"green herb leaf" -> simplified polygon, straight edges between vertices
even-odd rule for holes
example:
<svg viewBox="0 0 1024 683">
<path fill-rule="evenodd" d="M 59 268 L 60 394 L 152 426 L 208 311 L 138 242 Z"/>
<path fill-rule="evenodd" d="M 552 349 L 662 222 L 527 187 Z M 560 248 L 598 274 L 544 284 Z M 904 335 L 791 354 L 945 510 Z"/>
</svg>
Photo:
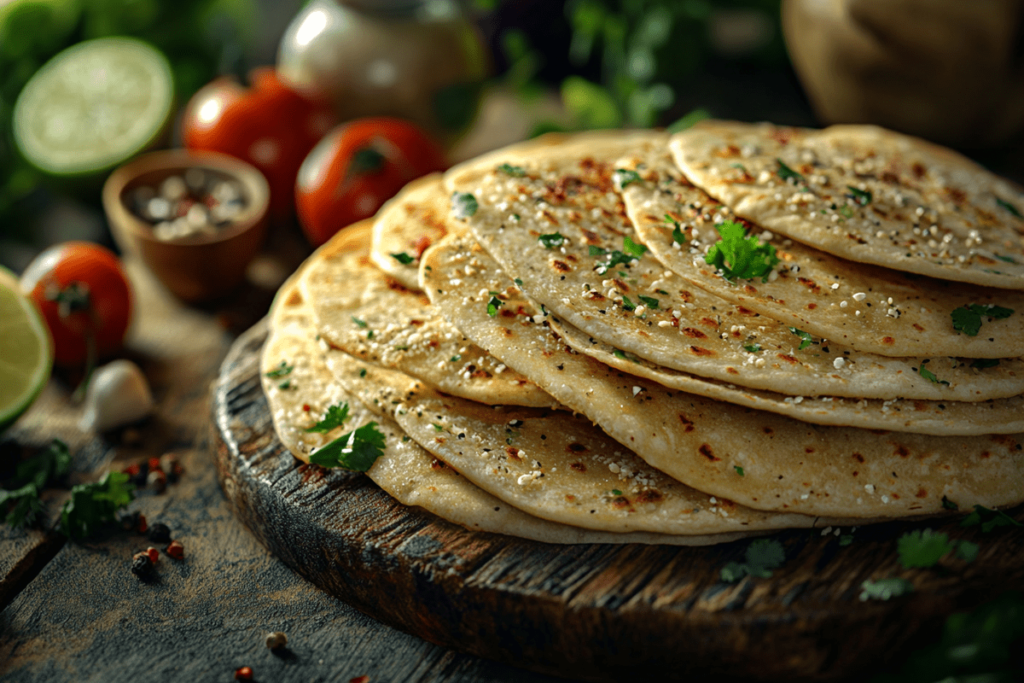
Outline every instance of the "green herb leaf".
<svg viewBox="0 0 1024 683">
<path fill-rule="evenodd" d="M 789 331 L 800 338 L 802 340 L 797 350 L 802 350 L 811 345 L 817 343 L 811 334 L 794 327 L 788 327 Z"/>
<path fill-rule="evenodd" d="M 309 433 L 325 433 L 342 426 L 347 419 L 349 414 L 349 406 L 347 401 L 341 404 L 335 404 L 328 407 L 326 412 L 324 418 L 311 427 L 304 430 Z"/>
<path fill-rule="evenodd" d="M 415 258 L 404 252 L 399 253 L 391 253 L 390 256 L 400 263 L 404 265 L 408 265 L 414 262 Z"/>
<path fill-rule="evenodd" d="M 499 299 L 495 296 L 492 296 L 488 303 L 487 308 L 487 312 L 490 317 L 496 317 L 498 313 L 498 309 L 502 306 L 504 302 Z"/>
<path fill-rule="evenodd" d="M 367 374 L 367 370 L 365 368 L 361 368 L 359 372 L 359 376 L 362 378 L 365 378 Z"/>
<path fill-rule="evenodd" d="M 453 215 L 458 219 L 466 219 L 474 215 L 478 209 L 478 203 L 474 195 L 470 193 L 454 192 L 451 199 Z"/>
<path fill-rule="evenodd" d="M 637 258 L 641 258 L 649 249 L 643 244 L 634 242 L 629 236 L 625 236 L 623 250 L 627 253 Z"/>
<path fill-rule="evenodd" d="M 961 521 L 960 526 L 965 528 L 975 526 L 981 526 L 983 532 L 986 533 L 998 527 L 1024 527 L 1024 525 L 1011 517 L 1004 512 L 997 510 L 993 510 L 980 505 L 975 505 L 974 510 Z"/>
<path fill-rule="evenodd" d="M 743 347 L 747 352 L 752 353 L 758 353 L 762 348 L 760 345 L 755 343 L 755 344 L 746 345 Z"/>
<path fill-rule="evenodd" d="M 853 198 L 855 202 L 861 206 L 865 206 L 871 203 L 873 197 L 871 192 L 862 190 L 848 185 L 847 187 L 850 191 L 848 197 Z"/>
<path fill-rule="evenodd" d="M 284 390 L 290 389 L 292 385 L 291 384 L 291 380 L 285 380 L 277 385 L 279 389 Z"/>
<path fill-rule="evenodd" d="M 274 369 L 265 373 L 265 377 L 273 379 L 278 379 L 288 375 L 294 370 L 294 366 L 288 365 L 283 359 Z"/>
<path fill-rule="evenodd" d="M 779 541 L 772 539 L 759 539 L 752 542 L 747 548 L 744 563 L 729 562 L 721 571 L 721 580 L 728 582 L 734 582 L 746 575 L 762 578 L 768 578 L 772 576 L 772 570 L 776 569 L 782 565 L 785 560 L 784 548 Z"/>
<path fill-rule="evenodd" d="M 745 474 L 743 467 L 739 466 L 734 466 L 734 469 L 738 475 L 742 477 L 746 475 Z"/>
<path fill-rule="evenodd" d="M 0 489 L 0 514 L 6 510 L 4 520 L 7 524 L 17 527 L 23 527 L 32 523 L 43 508 L 39 496 L 39 491 L 34 483 L 28 483 L 15 490 Z"/>
<path fill-rule="evenodd" d="M 804 177 L 799 173 L 795 171 L 785 164 L 781 159 L 776 158 L 777 166 L 776 175 L 785 182 L 791 179 L 796 180 L 800 182 L 804 182 Z"/>
<path fill-rule="evenodd" d="M 351 320 L 360 328 L 365 328 L 369 325 L 363 320 L 355 317 L 356 316 L 351 316 Z"/>
<path fill-rule="evenodd" d="M 49 480 L 64 476 L 69 472 L 71 463 L 71 455 L 67 445 L 59 439 L 54 439 L 46 449 L 34 456 L 21 462 L 16 466 L 14 478 L 8 483 L 12 489 L 21 488 L 30 483 L 40 490 L 44 488 Z"/>
<path fill-rule="evenodd" d="M 1004 319 L 1013 314 L 1015 310 L 991 304 L 987 305 L 969 304 L 968 306 L 958 307 L 951 312 L 952 323 L 955 330 L 963 332 L 969 336 L 977 336 L 981 326 L 983 316 L 995 319 Z"/>
<path fill-rule="evenodd" d="M 980 369 L 985 369 L 1000 366 L 1000 359 L 975 359 L 970 365 L 971 368 Z"/>
<path fill-rule="evenodd" d="M 435 423 L 431 423 L 433 428 L 434 428 L 435 432 L 441 432 L 445 429 L 440 425 Z"/>
<path fill-rule="evenodd" d="M 854 540 L 853 534 L 844 534 L 839 537 L 839 546 L 844 547 L 851 545 Z"/>
<path fill-rule="evenodd" d="M 680 245 L 684 245 L 687 241 L 685 233 L 683 232 L 679 223 L 676 223 L 673 228 L 672 235 L 673 242 Z"/>
<path fill-rule="evenodd" d="M 648 308 L 654 310 L 659 309 L 659 300 L 655 298 L 642 295 L 638 295 L 639 300 Z"/>
<path fill-rule="evenodd" d="M 1018 218 L 1024 218 L 1024 215 L 1018 210 L 1016 206 L 1002 199 L 997 197 L 996 202 L 1000 207 L 1009 212 L 1013 215 Z"/>
<path fill-rule="evenodd" d="M 699 108 L 691 111 L 674 122 L 667 127 L 666 131 L 671 134 L 677 133 L 687 129 L 699 122 L 707 119 L 711 117 L 711 113 L 707 110 L 703 108 Z"/>
<path fill-rule="evenodd" d="M 374 335 L 375 334 L 373 330 L 369 330 L 367 333 L 367 339 L 373 339 Z"/>
<path fill-rule="evenodd" d="M 514 279 L 514 284 L 515 282 L 516 286 L 522 288 L 523 285 L 523 281 L 518 277 Z"/>
<path fill-rule="evenodd" d="M 934 567 L 940 559 L 955 549 L 956 543 L 950 541 L 948 534 L 937 532 L 929 528 L 909 532 L 900 537 L 897 544 L 901 564 L 906 568 L 925 567 Z"/>
<path fill-rule="evenodd" d="M 861 585 L 862 593 L 861 591 L 859 598 L 862 602 L 871 599 L 886 601 L 894 597 L 899 597 L 913 592 L 914 588 L 912 583 L 906 579 L 898 578 L 887 578 L 876 581 L 866 580 Z"/>
<path fill-rule="evenodd" d="M 450 358 L 450 362 L 459 362 L 461 359 L 461 355 L 460 354 L 453 356 Z"/>
<path fill-rule="evenodd" d="M 993 256 L 1001 261 L 1013 264 L 1017 264 L 1016 260 L 1010 257 L 997 254 L 993 254 Z"/>
<path fill-rule="evenodd" d="M 950 500 L 944 495 L 941 502 L 943 509 L 955 511 L 959 510 L 958 504 Z"/>
<path fill-rule="evenodd" d="M 330 443 L 310 454 L 310 462 L 329 468 L 340 467 L 361 472 L 367 471 L 382 454 L 385 446 L 385 436 L 379 431 L 377 422 L 370 422 L 355 430 L 339 437 Z"/>
<path fill-rule="evenodd" d="M 938 379 L 937 376 L 928 369 L 922 361 L 918 369 L 918 373 L 924 378 L 934 383 L 948 386 L 951 384 L 947 381 Z"/>
<path fill-rule="evenodd" d="M 71 498 L 63 505 L 58 529 L 71 538 L 81 539 L 92 535 L 105 523 L 113 522 L 117 511 L 126 506 L 133 500 L 134 487 L 130 482 L 129 474 L 121 472 L 110 472 L 100 482 L 75 486 L 71 491 Z"/>
<path fill-rule="evenodd" d="M 843 205 L 836 211 L 841 215 L 848 219 L 853 217 L 853 211 L 851 207 L 847 205 Z"/>
<path fill-rule="evenodd" d="M 600 256 L 609 253 L 608 250 L 590 244 L 589 249 L 589 255 L 592 257 Z"/>
<path fill-rule="evenodd" d="M 623 494 L 620 490 L 616 489 L 611 489 L 611 493 L 616 496 L 622 496 Z"/>
<path fill-rule="evenodd" d="M 622 191 L 624 188 L 633 183 L 641 183 L 642 179 L 636 171 L 627 169 L 616 169 L 613 173 L 612 180 L 617 190 Z"/>
<path fill-rule="evenodd" d="M 547 234 L 543 234 L 538 237 L 538 241 L 547 249 L 560 246 L 564 243 L 565 239 L 563 235 L 557 232 L 555 233 Z"/>
<path fill-rule="evenodd" d="M 635 311 L 636 306 L 628 297 L 624 295 L 623 298 L 623 302 L 622 307 L 627 311 Z"/>
<path fill-rule="evenodd" d="M 980 549 L 979 545 L 965 540 L 960 540 L 957 546 L 956 553 L 956 557 L 967 562 L 972 562 L 977 558 Z"/>
<path fill-rule="evenodd" d="M 507 163 L 503 163 L 497 167 L 498 171 L 513 177 L 526 177 L 526 171 L 523 167 L 515 166 Z"/>
<path fill-rule="evenodd" d="M 747 237 L 745 228 L 741 224 L 731 221 L 727 221 L 715 226 L 721 239 L 713 245 L 705 256 L 705 261 L 719 270 L 728 281 L 761 277 L 763 282 L 767 281 L 768 275 L 779 261 L 774 246 L 760 242 L 756 236 Z"/>
</svg>

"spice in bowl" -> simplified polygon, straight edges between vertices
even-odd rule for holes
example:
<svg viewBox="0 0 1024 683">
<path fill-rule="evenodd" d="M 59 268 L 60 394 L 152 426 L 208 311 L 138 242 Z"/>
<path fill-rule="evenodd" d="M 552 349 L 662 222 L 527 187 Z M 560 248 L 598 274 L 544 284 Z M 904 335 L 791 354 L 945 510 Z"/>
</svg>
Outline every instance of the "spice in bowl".
<svg viewBox="0 0 1024 683">
<path fill-rule="evenodd" d="M 156 186 L 142 185 L 131 190 L 128 196 L 128 205 L 133 214 L 152 225 L 154 237 L 162 241 L 173 241 L 196 236 L 213 235 L 231 225 L 234 219 L 241 215 L 246 208 L 247 200 L 244 189 L 238 181 L 224 174 L 208 168 L 192 167 L 185 170 L 183 174 L 168 176 Z"/>
</svg>

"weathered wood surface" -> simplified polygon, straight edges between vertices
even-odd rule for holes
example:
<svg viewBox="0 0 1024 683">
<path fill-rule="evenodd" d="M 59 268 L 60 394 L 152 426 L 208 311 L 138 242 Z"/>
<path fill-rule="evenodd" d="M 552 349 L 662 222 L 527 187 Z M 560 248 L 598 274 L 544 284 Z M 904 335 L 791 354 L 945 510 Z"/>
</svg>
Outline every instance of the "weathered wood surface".
<svg viewBox="0 0 1024 683">
<path fill-rule="evenodd" d="M 134 533 L 118 532 L 84 543 L 71 543 L 50 529 L 68 492 L 60 488 L 47 490 L 44 524 L 22 532 L 0 524 L 0 680 L 18 682 L 96 681 L 106 683 L 136 683 L 140 681 L 230 681 L 236 667 L 253 666 L 257 681 L 344 681 L 366 674 L 374 681 L 441 683 L 479 681 L 543 683 L 552 679 L 444 649 L 380 624 L 310 584 L 269 553 L 234 515 L 218 484 L 211 451 L 208 446 L 210 386 L 237 330 L 247 328 L 266 308 L 274 288 L 248 290 L 210 310 L 187 309 L 173 300 L 133 263 L 128 268 L 135 288 L 138 316 L 127 354 L 141 365 L 152 385 L 157 403 L 156 413 L 138 426 L 97 437 L 78 430 L 79 409 L 68 403 L 68 385 L 59 378 L 51 382 L 33 408 L 0 440 L 0 470 L 26 451 L 45 446 L 54 436 L 68 441 L 75 458 L 69 484 L 96 480 L 103 471 L 171 451 L 178 453 L 187 472 L 163 494 L 142 490 L 130 509 L 142 511 L 151 522 L 164 521 L 184 544 L 186 556 L 180 563 L 162 555 L 154 581 L 145 585 L 129 572 L 131 554 L 154 543 Z M 289 648 L 278 657 L 265 648 L 264 634 L 276 629 L 289 635 Z"/>
<path fill-rule="evenodd" d="M 266 333 L 261 325 L 239 339 L 225 361 L 214 395 L 217 468 L 227 496 L 237 513 L 270 550 L 310 581 L 381 621 L 440 644 L 544 672 L 589 680 L 691 680 L 714 674 L 717 680 L 861 680 L 921 641 L 936 637 L 946 614 L 978 605 L 1010 589 L 1024 589 L 1024 532 L 1018 529 L 986 535 L 958 527 L 958 519 L 934 520 L 926 524 L 893 523 L 855 530 L 853 544 L 841 548 L 837 536 L 805 531 L 781 533 L 788 561 L 770 580 L 747 578 L 732 586 L 719 581 L 719 571 L 728 561 L 742 561 L 747 542 L 700 549 L 601 545 L 560 547 L 460 529 L 425 512 L 400 506 L 363 476 L 297 463 L 276 438 L 258 377 L 258 354 Z M 981 553 L 974 563 L 951 560 L 941 568 L 905 570 L 899 564 L 895 540 L 908 529 L 929 527 L 981 543 Z M 895 575 L 914 582 L 915 594 L 888 602 L 860 602 L 861 582 Z"/>
</svg>

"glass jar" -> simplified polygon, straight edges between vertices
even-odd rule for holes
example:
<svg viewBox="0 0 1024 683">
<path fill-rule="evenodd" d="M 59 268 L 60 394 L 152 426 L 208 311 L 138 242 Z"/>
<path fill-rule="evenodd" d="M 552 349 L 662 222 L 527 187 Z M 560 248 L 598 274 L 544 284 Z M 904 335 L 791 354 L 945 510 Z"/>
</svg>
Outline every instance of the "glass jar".
<svg viewBox="0 0 1024 683">
<path fill-rule="evenodd" d="M 340 121 L 372 115 L 398 116 L 417 123 L 445 143 L 451 144 L 472 122 L 478 103 L 481 85 L 489 70 L 486 50 L 481 35 L 457 0 L 311 0 L 293 20 L 282 39 L 278 56 L 278 70 L 284 80 L 297 88 L 325 95 L 332 101 Z"/>
</svg>

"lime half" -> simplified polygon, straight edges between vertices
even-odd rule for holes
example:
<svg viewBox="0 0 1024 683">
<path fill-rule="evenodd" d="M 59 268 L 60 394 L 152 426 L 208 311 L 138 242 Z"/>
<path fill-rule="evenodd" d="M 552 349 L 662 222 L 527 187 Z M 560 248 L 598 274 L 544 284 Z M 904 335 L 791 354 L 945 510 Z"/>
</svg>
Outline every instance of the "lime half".
<svg viewBox="0 0 1024 683">
<path fill-rule="evenodd" d="M 49 332 L 41 315 L 32 301 L 21 293 L 17 280 L 11 272 L 0 267 L 0 433 L 12 423 L 32 402 L 46 383 L 50 375 L 53 359 L 53 350 Z"/>
<path fill-rule="evenodd" d="M 116 37 L 85 41 L 61 52 L 44 65 L 28 82 L 17 99 L 13 115 L 15 140 L 26 159 L 43 172 L 58 176 L 83 176 L 109 169 L 146 148 L 160 135 L 172 112 L 173 84 L 171 68 L 166 58 L 152 46 L 132 38 Z"/>
</svg>

